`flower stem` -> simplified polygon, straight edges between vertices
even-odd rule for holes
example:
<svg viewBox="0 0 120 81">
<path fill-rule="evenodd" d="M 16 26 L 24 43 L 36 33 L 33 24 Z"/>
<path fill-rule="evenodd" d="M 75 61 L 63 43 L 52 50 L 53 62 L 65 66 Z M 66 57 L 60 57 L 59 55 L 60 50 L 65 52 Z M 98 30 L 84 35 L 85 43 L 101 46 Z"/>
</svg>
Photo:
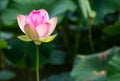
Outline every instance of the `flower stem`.
<svg viewBox="0 0 120 81">
<path fill-rule="evenodd" d="M 39 76 L 39 47 L 40 46 L 36 45 L 36 80 L 39 81 L 40 81 Z"/>
<path fill-rule="evenodd" d="M 92 37 L 92 33 L 91 35 L 92 31 L 91 26 L 89 26 L 89 36 L 88 34 L 90 45 L 92 53 L 94 53 L 94 49 Z"/>
<path fill-rule="evenodd" d="M 75 39 L 75 43 L 73 55 L 74 53 L 75 57 L 78 51 L 79 44 L 80 32 L 79 27 L 77 27 L 77 31 Z"/>
<path fill-rule="evenodd" d="M 5 57 L 2 50 L 0 50 L 0 54 L 1 58 L 0 56 L 1 65 L 0 69 L 4 69 L 5 67 Z"/>
<path fill-rule="evenodd" d="M 69 45 L 68 39 L 67 38 L 67 34 L 66 34 L 64 29 L 62 28 L 64 27 L 59 27 L 59 28 L 62 32 L 64 34 L 63 37 L 64 42 L 67 47 L 68 54 L 71 54 L 71 49 Z"/>
</svg>

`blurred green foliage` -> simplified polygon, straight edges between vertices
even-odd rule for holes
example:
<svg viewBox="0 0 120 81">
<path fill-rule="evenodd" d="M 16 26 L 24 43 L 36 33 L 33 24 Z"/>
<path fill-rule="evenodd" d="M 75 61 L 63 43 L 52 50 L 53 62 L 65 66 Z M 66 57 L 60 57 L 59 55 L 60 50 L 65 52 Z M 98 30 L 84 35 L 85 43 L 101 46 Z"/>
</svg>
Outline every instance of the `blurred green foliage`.
<svg viewBox="0 0 120 81">
<path fill-rule="evenodd" d="M 25 43 L 19 40 L 15 40 L 8 43 L 8 44 L 10 48 L 5 50 L 5 55 L 8 60 L 10 60 L 10 62 L 11 62 L 13 66 L 18 66 L 16 67 L 23 68 L 28 67 L 35 68 L 36 63 L 34 62 L 36 62 L 35 58 L 36 60 L 35 56 L 36 58 L 35 54 L 36 56 L 35 51 L 35 46 L 33 42 L 29 43 Z M 44 44 L 40 45 L 40 67 L 44 66 L 42 65 L 46 63 L 47 59 L 48 58 L 50 54 L 52 49 L 53 49 L 54 46 L 50 43 L 46 45 L 47 44 Z"/>
<path fill-rule="evenodd" d="M 107 71 L 108 77 L 107 81 L 119 81 L 120 80 L 119 76 L 120 78 L 120 67 L 119 69 L 120 65 L 120 60 L 119 62 L 120 58 L 120 50 L 118 49 L 116 50 L 118 51 L 114 56 L 113 58 L 112 56 L 112 58 L 108 63 Z"/>
<path fill-rule="evenodd" d="M 7 48 L 7 42 L 5 40 L 1 39 L 0 40 L 0 49 Z"/>
<path fill-rule="evenodd" d="M 8 80 L 15 77 L 15 73 L 11 71 L 3 70 L 1 71 L 0 72 L 0 79 L 1 81 L 4 80 Z"/>
<path fill-rule="evenodd" d="M 69 68 L 73 71 L 69 70 L 68 74 L 63 72 L 59 69 L 56 70 L 60 70 L 61 74 L 55 75 L 49 71 L 51 69 L 45 69 L 45 70 L 48 76 L 49 73 L 54 76 L 52 76 L 47 79 L 44 80 L 49 81 L 58 81 L 62 80 L 62 81 L 66 80 L 71 81 L 89 81 L 87 80 L 95 81 L 93 80 L 102 81 L 119 81 L 120 71 L 119 66 L 120 62 L 119 53 L 119 47 L 113 47 L 116 46 L 120 46 L 120 31 L 119 33 L 120 27 L 120 1 L 118 0 L 64 0 L 0 0 L 0 56 L 0 62 L 2 66 L 4 63 L 4 67 L 0 67 L 1 70 L 0 73 L 0 77 L 2 77 L 2 80 L 7 77 L 13 81 L 14 81 L 15 73 L 10 72 L 6 72 L 6 71 L 1 73 L 1 71 L 4 71 L 3 69 L 9 69 L 12 71 L 16 71 L 10 69 L 14 67 L 15 68 L 23 69 L 21 70 L 28 69 L 30 72 L 35 70 L 35 46 L 33 42 L 27 43 L 25 43 L 17 39 L 17 36 L 22 34 L 20 33 L 22 33 L 19 28 L 17 23 L 16 16 L 19 14 L 28 14 L 31 10 L 35 9 L 39 9 L 43 8 L 47 10 L 50 16 L 50 18 L 55 16 L 59 16 L 58 17 L 59 20 L 55 32 L 59 34 L 58 35 L 54 42 L 48 43 L 49 44 L 44 43 L 39 47 L 40 51 L 40 69 L 44 69 L 47 64 L 53 65 L 53 69 L 56 66 L 60 66 L 68 64 L 72 65 L 74 60 L 73 61 L 74 57 L 75 59 L 73 70 L 72 67 L 62 67 L 65 68 Z M 92 39 L 93 47 L 94 51 L 93 52 L 91 51 L 90 36 Z M 16 77 L 15 80 L 20 81 L 18 77 Z M 31 75 L 27 75 L 30 77 L 35 78 Z M 22 81 L 26 81 L 24 78 Z M 42 74 L 44 75 L 44 70 Z M 106 50 L 108 51 L 103 51 Z M 70 76 L 71 73 L 71 78 Z"/>
<path fill-rule="evenodd" d="M 4 12 L 2 12 L 2 19 L 4 24 L 8 26 L 10 26 L 10 25 L 14 27 L 15 26 L 13 26 L 16 20 L 16 16 L 19 14 L 26 14 L 30 12 L 30 11 L 34 9 L 38 9 L 43 8 L 47 10 L 50 15 L 50 17 L 57 16 L 62 17 L 67 10 L 73 11 L 76 7 L 76 5 L 71 2 L 73 1 L 69 0 L 61 0 L 55 1 L 57 0 L 50 0 L 52 1 L 48 0 L 47 1 L 41 0 L 25 0 L 27 1 L 21 0 L 11 0 L 13 1 L 9 1 L 8 5 Z"/>
<path fill-rule="evenodd" d="M 120 21 L 116 22 L 114 22 L 116 23 L 111 26 L 109 26 L 103 29 L 103 31 L 106 35 L 111 36 L 115 36 L 120 34 L 120 30 L 119 32 L 120 28 Z"/>
<path fill-rule="evenodd" d="M 90 81 L 88 80 L 93 81 L 107 81 L 105 80 L 110 81 L 120 81 L 114 78 L 117 78 L 119 77 L 119 74 L 117 77 L 116 75 L 118 72 L 117 70 L 115 73 L 116 67 L 117 65 L 119 69 L 119 65 L 118 62 L 119 64 L 118 57 L 116 57 L 120 55 L 120 47 L 114 47 L 110 49 L 103 52 L 98 53 L 91 55 L 86 55 L 88 56 L 82 55 L 80 55 L 76 56 L 74 66 L 72 72 L 71 71 L 71 76 L 72 76 L 74 81 Z M 115 60 L 113 60 L 111 62 L 111 58 Z M 113 74 L 114 71 L 115 75 Z M 112 67 L 109 66 L 113 65 L 112 66 Z M 113 67 L 115 68 L 112 68 Z M 110 70 L 107 70 L 108 69 Z"/>
</svg>

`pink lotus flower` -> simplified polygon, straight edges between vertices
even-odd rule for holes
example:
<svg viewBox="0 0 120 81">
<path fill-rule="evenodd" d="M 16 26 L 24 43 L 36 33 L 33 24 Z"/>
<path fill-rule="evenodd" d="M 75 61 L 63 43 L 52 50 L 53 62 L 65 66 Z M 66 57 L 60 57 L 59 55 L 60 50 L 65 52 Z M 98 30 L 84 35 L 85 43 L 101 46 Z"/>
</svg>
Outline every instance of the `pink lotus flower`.
<svg viewBox="0 0 120 81">
<path fill-rule="evenodd" d="M 25 35 L 18 36 L 18 38 L 24 41 L 32 41 L 32 40 L 36 43 L 34 44 L 38 44 L 38 45 L 42 42 L 49 42 L 53 40 L 56 36 L 56 35 L 49 36 L 51 35 L 51 34 L 54 30 L 56 26 L 58 18 L 56 17 L 52 17 L 54 18 L 49 19 L 49 16 L 46 10 L 42 9 L 38 10 L 34 10 L 28 14 L 24 16 L 25 15 L 18 15 L 17 18 L 18 24 L 20 28 Z"/>
</svg>

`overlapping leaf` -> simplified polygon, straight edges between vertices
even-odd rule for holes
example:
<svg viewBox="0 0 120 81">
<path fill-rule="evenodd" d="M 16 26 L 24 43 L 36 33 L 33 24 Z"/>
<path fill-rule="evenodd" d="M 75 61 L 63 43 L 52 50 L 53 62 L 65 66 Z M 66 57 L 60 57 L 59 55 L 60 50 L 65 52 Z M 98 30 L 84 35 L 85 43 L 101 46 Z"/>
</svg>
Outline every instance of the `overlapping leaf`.
<svg viewBox="0 0 120 81">
<path fill-rule="evenodd" d="M 111 58 L 113 56 L 117 53 L 118 53 L 118 51 L 119 47 L 114 47 L 104 52 L 99 53 L 91 55 L 85 55 L 87 56 L 82 55 L 78 55 L 75 59 L 75 61 L 73 69 L 71 73 L 71 75 L 74 81 L 90 81 L 88 80 L 93 81 L 106 81 L 107 79 L 106 69 L 107 69 L 108 62 Z"/>
</svg>

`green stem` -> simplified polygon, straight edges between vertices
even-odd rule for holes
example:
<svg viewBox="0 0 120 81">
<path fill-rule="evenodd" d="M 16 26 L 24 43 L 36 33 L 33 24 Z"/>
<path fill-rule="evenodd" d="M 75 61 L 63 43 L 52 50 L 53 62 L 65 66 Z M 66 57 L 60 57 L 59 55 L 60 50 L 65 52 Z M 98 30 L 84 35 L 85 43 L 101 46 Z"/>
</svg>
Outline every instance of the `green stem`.
<svg viewBox="0 0 120 81">
<path fill-rule="evenodd" d="M 92 34 L 92 29 L 90 25 L 89 28 L 89 36 L 88 34 L 90 45 L 92 53 L 94 53 L 94 48 L 93 43 L 92 36 L 91 32 Z"/>
<path fill-rule="evenodd" d="M 36 80 L 39 81 L 40 81 L 39 76 L 39 47 L 40 46 L 36 45 Z"/>
<path fill-rule="evenodd" d="M 71 49 L 69 45 L 68 38 L 67 40 L 67 35 L 62 27 L 59 27 L 63 34 L 64 34 L 63 37 L 65 45 L 67 46 L 68 54 L 71 54 Z"/>
<path fill-rule="evenodd" d="M 74 53 L 73 53 L 75 56 L 78 50 L 79 44 L 80 32 L 79 28 L 78 26 L 77 31 L 75 40 Z"/>
<path fill-rule="evenodd" d="M 0 54 L 1 56 L 0 57 L 1 65 L 0 69 L 4 69 L 5 67 L 5 57 L 2 50 L 0 50 Z"/>
</svg>

